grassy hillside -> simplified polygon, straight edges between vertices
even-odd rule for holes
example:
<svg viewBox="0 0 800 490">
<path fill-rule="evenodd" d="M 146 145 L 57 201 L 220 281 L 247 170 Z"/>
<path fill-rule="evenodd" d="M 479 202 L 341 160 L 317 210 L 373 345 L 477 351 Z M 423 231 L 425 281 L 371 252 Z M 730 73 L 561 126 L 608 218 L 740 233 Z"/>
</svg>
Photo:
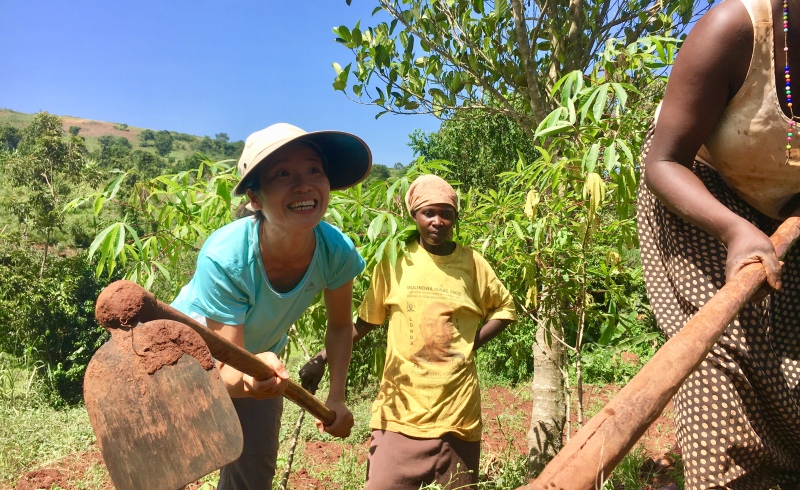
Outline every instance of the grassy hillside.
<svg viewBox="0 0 800 490">
<path fill-rule="evenodd" d="M 85 138 L 86 146 L 89 151 L 99 150 L 100 146 L 98 139 L 102 136 L 122 137 L 128 140 L 133 150 L 141 149 L 156 154 L 154 146 L 143 146 L 140 135 L 146 128 L 130 126 L 125 123 L 106 122 L 86 119 L 72 116 L 58 115 L 62 120 L 65 133 L 73 126 L 80 128 L 79 135 Z M 169 131 L 174 138 L 173 149 L 167 156 L 179 160 L 191 155 L 196 152 L 204 137 Z M 0 107 L 0 126 L 9 125 L 21 129 L 33 122 L 34 115 L 18 112 Z M 233 157 L 238 159 L 238 154 L 230 156 L 208 152 L 209 157 L 220 159 Z"/>
</svg>

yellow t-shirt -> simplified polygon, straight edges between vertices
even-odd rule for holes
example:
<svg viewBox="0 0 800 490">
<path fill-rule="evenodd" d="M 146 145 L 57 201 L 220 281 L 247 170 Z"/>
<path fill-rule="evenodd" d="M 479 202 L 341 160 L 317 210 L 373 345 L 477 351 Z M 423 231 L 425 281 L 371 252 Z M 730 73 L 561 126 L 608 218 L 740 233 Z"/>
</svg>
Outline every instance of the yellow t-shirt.
<svg viewBox="0 0 800 490">
<path fill-rule="evenodd" d="M 480 441 L 482 429 L 480 395 L 472 346 L 478 329 L 490 319 L 516 319 L 512 297 L 480 254 L 457 244 L 454 252 L 446 256 L 431 255 L 415 242 L 408 246 L 408 255 L 399 258 L 393 268 L 386 260 L 375 267 L 371 284 L 359 309 L 359 317 L 367 322 L 379 325 L 389 318 L 386 359 L 379 393 L 372 407 L 371 427 L 401 433 L 410 437 L 433 438 L 449 433 L 467 441 Z"/>
</svg>

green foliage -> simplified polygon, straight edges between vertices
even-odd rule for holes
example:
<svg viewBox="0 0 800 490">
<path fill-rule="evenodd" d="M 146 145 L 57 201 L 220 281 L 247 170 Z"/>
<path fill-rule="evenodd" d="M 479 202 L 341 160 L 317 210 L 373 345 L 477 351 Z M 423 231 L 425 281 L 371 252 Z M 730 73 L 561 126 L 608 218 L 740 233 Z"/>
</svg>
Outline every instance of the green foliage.
<svg viewBox="0 0 800 490">
<path fill-rule="evenodd" d="M 47 403 L 50 383 L 46 376 L 46 370 L 40 361 L 33 361 L 31 357 L 16 357 L 0 351 L 0 419 L 4 421 L 0 428 L 0 487 L 12 489 L 21 474 L 35 469 L 44 462 L 76 453 L 88 451 L 94 439 L 86 410 L 84 406 L 53 408 Z M 91 479 L 92 475 L 75 475 L 75 479 Z M 99 486 L 84 486 L 80 488 L 102 488 Z"/>
<path fill-rule="evenodd" d="M 682 30 L 711 3 L 691 0 L 675 0 L 664 2 L 637 0 L 621 3 L 610 0 L 596 0 L 578 3 L 561 0 L 545 3 L 512 1 L 456 0 L 445 2 L 421 0 L 378 0 L 375 12 L 382 11 L 390 16 L 390 21 L 376 22 L 372 27 L 362 28 L 360 22 L 352 27 L 340 26 L 333 29 L 337 41 L 352 51 L 354 60 L 343 67 L 334 62 L 336 74 L 332 87 L 361 102 L 376 105 L 385 113 L 429 113 L 444 117 L 463 109 L 477 109 L 506 114 L 524 128 L 535 127 L 554 106 L 551 96 L 555 82 L 572 71 L 586 72 L 601 55 L 608 39 L 619 39 L 628 45 L 643 36 Z"/>
<path fill-rule="evenodd" d="M 9 152 L 16 149 L 22 137 L 20 130 L 13 126 L 7 124 L 0 127 L 0 151 L 5 151 Z"/>
<path fill-rule="evenodd" d="M 168 155 L 172 150 L 173 144 L 173 140 L 172 136 L 169 131 L 162 130 L 155 133 L 154 140 L 154 146 L 159 155 L 164 156 Z"/>
<path fill-rule="evenodd" d="M 371 169 L 367 180 L 388 180 L 390 176 L 390 172 L 388 168 L 384 165 L 378 164 L 373 164 Z"/>
<path fill-rule="evenodd" d="M 484 374 L 484 382 L 489 385 L 515 385 L 529 380 L 533 374 L 533 359 L 531 352 L 534 330 L 529 322 L 522 320 L 511 325 L 497 337 L 493 339 L 478 350 L 476 357 L 476 363 L 478 371 Z M 503 265 L 500 264 L 494 267 L 498 268 Z"/>
<path fill-rule="evenodd" d="M 232 196 L 232 190 L 238 180 L 229 161 L 215 162 L 205 161 L 196 169 L 137 182 L 124 203 L 116 200 L 120 189 L 130 173 L 121 172 L 100 192 L 79 198 L 69 203 L 68 208 L 73 209 L 89 204 L 96 216 L 109 204 L 122 206 L 122 219 L 106 227 L 94 240 L 89 251 L 90 258 L 97 256 L 97 275 L 114 274 L 118 266 L 123 266 L 125 278 L 152 288 L 157 277 L 163 277 L 171 297 L 191 277 L 185 266 L 188 259 L 194 256 L 210 233 L 232 220 L 234 209 L 242 199 Z M 137 219 L 141 219 L 145 224 L 139 227 Z"/>
<path fill-rule="evenodd" d="M 31 363 L 41 367 L 41 373 L 46 376 L 49 401 L 54 404 L 80 402 L 84 371 L 93 353 L 107 337 L 105 330 L 97 324 L 94 315 L 94 302 L 105 284 L 98 282 L 84 255 L 71 258 L 57 258 L 41 277 L 31 271 L 37 270 L 38 254 L 19 248 L 3 245 L 0 249 L 0 276 L 4 278 L 0 283 L 0 351 L 29 359 Z"/>
<path fill-rule="evenodd" d="M 512 170 L 521 153 L 529 162 L 537 157 L 534 142 L 514 120 L 503 114 L 482 110 L 475 110 L 468 112 L 457 112 L 450 118 L 443 121 L 438 131 L 431 133 L 423 133 L 418 130 L 412 134 L 410 143 L 415 155 L 420 156 L 427 160 L 446 160 L 457 164 L 450 177 L 468 189 L 485 190 L 498 187 L 500 173 Z"/>
<path fill-rule="evenodd" d="M 11 196 L 6 204 L 22 223 L 44 234 L 45 254 L 40 268 L 44 268 L 52 231 L 61 228 L 65 216 L 62 208 L 73 192 L 75 186 L 85 182 L 92 183 L 96 176 L 88 162 L 84 159 L 85 149 L 83 141 L 79 136 L 71 135 L 65 138 L 61 119 L 43 112 L 35 115 L 33 122 L 22 131 L 22 137 L 15 152 L 5 154 L 3 158 L 5 170 L 12 183 L 23 191 Z"/>
</svg>

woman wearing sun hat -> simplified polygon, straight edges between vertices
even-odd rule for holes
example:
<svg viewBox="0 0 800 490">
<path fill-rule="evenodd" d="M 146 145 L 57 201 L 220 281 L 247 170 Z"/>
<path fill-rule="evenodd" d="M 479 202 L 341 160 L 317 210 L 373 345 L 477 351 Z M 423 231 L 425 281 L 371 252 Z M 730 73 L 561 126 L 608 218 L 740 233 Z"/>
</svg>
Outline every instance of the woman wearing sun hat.
<svg viewBox="0 0 800 490">
<path fill-rule="evenodd" d="M 337 415 L 334 424 L 320 427 L 334 436 L 347 437 L 353 425 L 353 416 L 344 403 L 346 374 L 352 349 L 352 280 L 366 266 L 350 239 L 335 227 L 322 221 L 328 205 L 330 191 L 349 187 L 366 178 L 371 166 L 371 152 L 362 140 L 351 134 L 335 131 L 306 132 L 292 125 L 279 123 L 254 133 L 247 138 L 238 166 L 241 178 L 234 191 L 238 195 L 247 195 L 255 215 L 239 219 L 215 231 L 206 241 L 199 254 L 195 274 L 173 303 L 173 307 L 203 320 L 210 329 L 257 355 L 275 371 L 275 378 L 259 381 L 222 363 L 218 367 L 239 415 L 244 435 L 244 450 L 241 458 L 221 469 L 219 489 L 270 488 L 276 465 L 282 400 L 289 374 L 277 356 L 287 341 L 286 332 L 312 302 L 319 292 L 323 292 L 328 317 L 325 344 L 329 359 L 331 385 L 326 404 Z"/>
</svg>

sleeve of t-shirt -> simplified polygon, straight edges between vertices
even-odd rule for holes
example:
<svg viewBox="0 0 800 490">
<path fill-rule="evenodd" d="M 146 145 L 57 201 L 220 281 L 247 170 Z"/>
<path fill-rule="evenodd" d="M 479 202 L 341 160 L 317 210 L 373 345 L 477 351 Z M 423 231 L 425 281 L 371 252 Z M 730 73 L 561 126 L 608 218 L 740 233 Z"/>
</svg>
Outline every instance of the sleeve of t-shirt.
<svg viewBox="0 0 800 490">
<path fill-rule="evenodd" d="M 478 261 L 478 266 L 485 278 L 485 285 L 482 296 L 483 302 L 483 310 L 486 311 L 486 321 L 495 319 L 500 320 L 517 320 L 513 298 L 489 264 L 481 256 Z"/>
<path fill-rule="evenodd" d="M 330 246 L 329 252 L 332 256 L 327 258 L 329 270 L 329 274 L 327 278 L 327 288 L 331 290 L 337 289 L 354 278 L 364 270 L 365 266 L 365 261 L 356 249 L 354 244 L 350 238 L 336 230 L 340 236 L 336 238 Z"/>
<path fill-rule="evenodd" d="M 386 260 L 380 264 L 376 265 L 373 271 L 369 288 L 366 292 L 358 309 L 358 317 L 367 322 L 375 325 L 379 325 L 383 324 L 388 315 L 385 301 L 388 294 L 388 278 L 385 276 L 388 271 L 386 267 Z"/>
<path fill-rule="evenodd" d="M 220 323 L 232 325 L 243 324 L 249 307 L 249 297 L 237 277 L 237 271 L 226 270 L 210 256 L 202 254 L 198 258 L 197 267 L 193 279 L 195 291 L 195 305 L 204 316 Z"/>
</svg>

